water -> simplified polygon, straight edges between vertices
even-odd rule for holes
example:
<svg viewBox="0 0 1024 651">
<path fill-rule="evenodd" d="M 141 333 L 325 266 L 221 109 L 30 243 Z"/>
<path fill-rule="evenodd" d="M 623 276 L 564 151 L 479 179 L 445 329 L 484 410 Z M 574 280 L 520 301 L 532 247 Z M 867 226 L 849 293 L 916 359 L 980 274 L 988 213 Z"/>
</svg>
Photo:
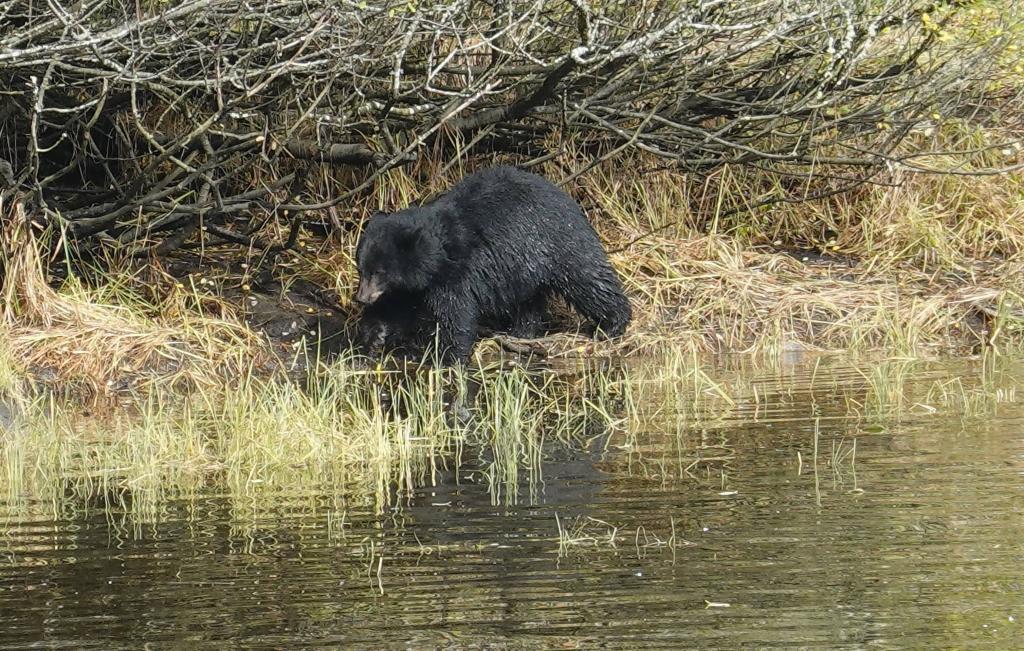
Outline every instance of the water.
<svg viewBox="0 0 1024 651">
<path fill-rule="evenodd" d="M 69 500 L 55 505 L 0 504 L 0 648 L 160 648 L 238 646 L 249 648 L 648 648 L 1007 649 L 1024 647 L 1024 408 L 1014 387 L 1024 376 L 1024 366 L 1005 363 L 997 375 L 966 363 L 879 366 L 832 363 L 756 373 L 723 365 L 712 376 L 739 379 L 729 416 L 682 428 L 667 414 L 661 427 L 582 450 L 548 445 L 539 484 L 522 483 L 517 503 L 494 504 L 486 482 L 470 463 L 435 487 L 423 488 L 381 516 L 367 503 L 315 488 L 251 504 L 216 487 L 165 504 L 158 518 L 139 522 L 128 504 Z"/>
</svg>

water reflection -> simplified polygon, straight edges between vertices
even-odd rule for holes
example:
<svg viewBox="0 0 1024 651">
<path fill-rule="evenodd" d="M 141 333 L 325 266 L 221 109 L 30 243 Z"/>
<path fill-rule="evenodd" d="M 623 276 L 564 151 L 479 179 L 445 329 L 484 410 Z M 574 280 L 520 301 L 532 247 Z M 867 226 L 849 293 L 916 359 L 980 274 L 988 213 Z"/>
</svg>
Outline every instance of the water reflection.
<svg viewBox="0 0 1024 651">
<path fill-rule="evenodd" d="M 1019 648 L 1024 602 L 1024 409 L 1014 391 L 1024 367 L 1005 363 L 997 376 L 973 364 L 859 365 L 835 362 L 756 372 L 727 360 L 709 376 L 730 384 L 731 408 L 684 418 L 655 404 L 673 404 L 680 396 L 647 394 L 651 409 L 625 428 L 580 450 L 549 441 L 543 450 L 542 473 L 523 469 L 517 499 L 493 500 L 486 450 L 468 452 L 463 465 L 438 472 L 439 485 L 418 489 L 379 516 L 372 501 L 326 485 L 266 496 L 251 505 L 213 484 L 206 489 L 166 503 L 153 522 L 140 522 L 119 494 L 59 503 L 11 502 L 0 505 L 0 647 L 138 648 L 144 641 L 166 646 L 314 647 L 591 648 Z"/>
</svg>

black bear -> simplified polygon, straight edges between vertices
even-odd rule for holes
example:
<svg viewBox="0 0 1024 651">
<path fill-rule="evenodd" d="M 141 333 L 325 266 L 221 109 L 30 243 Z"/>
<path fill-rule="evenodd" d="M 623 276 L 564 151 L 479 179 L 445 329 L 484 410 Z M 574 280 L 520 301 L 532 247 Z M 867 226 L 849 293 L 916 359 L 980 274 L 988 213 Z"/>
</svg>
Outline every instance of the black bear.
<svg viewBox="0 0 1024 651">
<path fill-rule="evenodd" d="M 521 336 L 531 336 L 541 324 L 547 297 L 558 293 L 608 337 L 622 335 L 632 317 L 630 304 L 595 232 L 578 205 L 569 195 L 538 175 L 504 165 L 468 175 L 446 193 L 424 205 L 370 218 L 358 241 L 356 253 L 359 281 L 356 300 L 365 306 L 360 331 L 364 342 L 393 345 L 416 339 L 421 344 L 435 336 L 443 363 L 467 360 L 483 326 L 490 325 Z"/>
</svg>

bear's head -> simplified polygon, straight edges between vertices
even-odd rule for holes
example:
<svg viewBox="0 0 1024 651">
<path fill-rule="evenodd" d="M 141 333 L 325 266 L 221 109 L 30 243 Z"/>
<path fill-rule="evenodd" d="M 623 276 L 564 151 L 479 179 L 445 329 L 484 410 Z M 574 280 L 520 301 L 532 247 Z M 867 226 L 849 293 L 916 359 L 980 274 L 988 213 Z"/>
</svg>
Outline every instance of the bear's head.
<svg viewBox="0 0 1024 651">
<path fill-rule="evenodd" d="M 411 293 L 421 293 L 431 285 L 441 270 L 445 258 L 443 245 L 430 229 L 401 213 L 375 215 L 367 223 L 358 241 L 356 252 L 356 260 L 359 276 L 359 285 L 355 300 L 364 305 L 374 304 L 381 296 L 400 292 Z"/>
</svg>

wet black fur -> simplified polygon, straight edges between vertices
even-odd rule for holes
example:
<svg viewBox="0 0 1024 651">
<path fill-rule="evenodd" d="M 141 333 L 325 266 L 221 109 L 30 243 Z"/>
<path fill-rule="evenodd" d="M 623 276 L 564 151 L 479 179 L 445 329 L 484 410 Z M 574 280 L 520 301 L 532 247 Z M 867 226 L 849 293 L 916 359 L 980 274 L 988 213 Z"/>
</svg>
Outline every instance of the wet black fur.
<svg viewBox="0 0 1024 651">
<path fill-rule="evenodd" d="M 483 326 L 496 327 L 521 336 L 532 336 L 540 326 L 548 295 L 559 294 L 608 337 L 622 335 L 631 319 L 631 306 L 596 234 L 577 203 L 570 196 L 540 176 L 510 167 L 496 167 L 469 175 L 442 196 L 422 206 L 374 216 L 368 221 L 357 247 L 356 257 L 361 281 L 375 280 L 384 289 L 379 299 L 365 308 L 360 327 L 362 339 L 394 347 L 413 341 L 420 347 L 437 332 L 442 358 L 447 363 L 468 358 Z"/>
</svg>

